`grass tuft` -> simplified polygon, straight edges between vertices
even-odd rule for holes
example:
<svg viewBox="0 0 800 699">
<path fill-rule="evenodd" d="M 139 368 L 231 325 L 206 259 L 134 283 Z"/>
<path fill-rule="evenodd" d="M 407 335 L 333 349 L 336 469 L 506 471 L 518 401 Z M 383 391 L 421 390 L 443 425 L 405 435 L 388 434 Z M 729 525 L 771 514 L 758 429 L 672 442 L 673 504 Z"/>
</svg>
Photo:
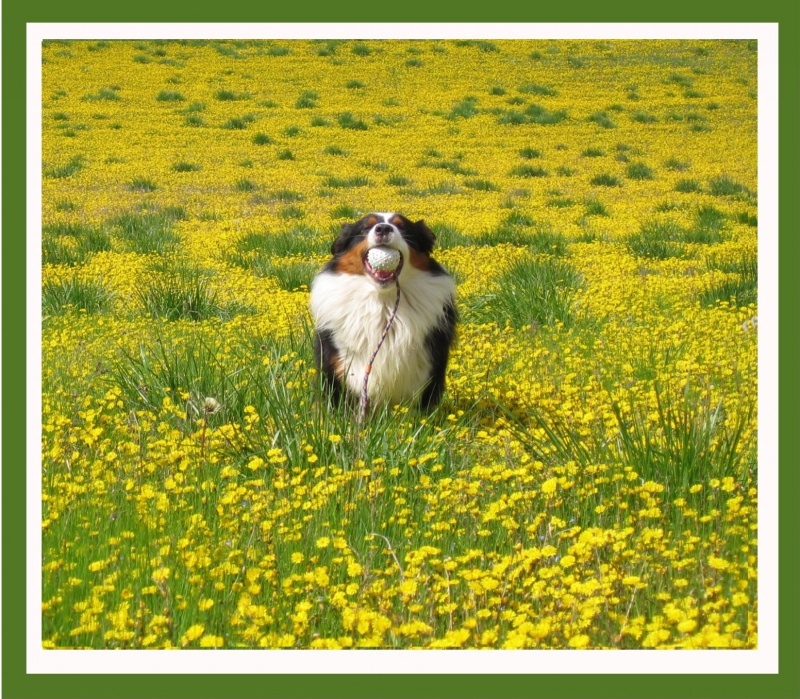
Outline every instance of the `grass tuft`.
<svg viewBox="0 0 800 699">
<path fill-rule="evenodd" d="M 162 255 L 174 250 L 180 239 L 173 229 L 173 224 L 178 218 L 175 212 L 163 210 L 159 211 L 131 212 L 122 214 L 113 218 L 109 221 L 110 233 L 131 251 L 141 254 L 153 254 Z"/>
<path fill-rule="evenodd" d="M 91 254 L 112 249 L 111 239 L 106 229 L 80 224 L 71 224 L 59 223 L 43 227 L 42 234 L 42 263 L 71 265 L 83 263 Z"/>
<path fill-rule="evenodd" d="M 73 278 L 47 281 L 42 285 L 42 313 L 44 317 L 63 314 L 69 311 L 82 311 L 88 313 L 101 313 L 110 310 L 113 299 L 113 294 L 98 281 Z"/>
<path fill-rule="evenodd" d="M 480 302 L 470 310 L 471 320 L 478 322 L 494 321 L 501 325 L 509 323 L 516 328 L 534 328 L 544 325 L 555 325 L 570 326 L 576 318 L 575 297 L 583 282 L 580 274 L 567 262 L 546 255 L 522 259 L 507 266 L 497 280 L 494 290 L 480 298 Z"/>
<path fill-rule="evenodd" d="M 336 118 L 341 128 L 361 131 L 370 129 L 369 128 L 368 124 L 364 121 L 356 117 L 351 112 L 346 112 L 341 114 Z"/>
</svg>

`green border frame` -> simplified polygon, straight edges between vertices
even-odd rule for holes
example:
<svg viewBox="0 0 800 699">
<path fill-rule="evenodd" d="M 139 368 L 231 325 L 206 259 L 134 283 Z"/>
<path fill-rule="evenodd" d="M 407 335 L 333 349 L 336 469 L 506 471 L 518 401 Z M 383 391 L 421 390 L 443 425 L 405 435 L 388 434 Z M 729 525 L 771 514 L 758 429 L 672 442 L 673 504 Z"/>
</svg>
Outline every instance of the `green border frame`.
<svg viewBox="0 0 800 699">
<path fill-rule="evenodd" d="M 618 0 L 612 5 L 583 0 L 545 5 L 516 0 L 462 6 L 456 11 L 429 0 L 408 0 L 395 4 L 377 4 L 372 0 L 350 0 L 345 4 L 310 0 L 305 3 L 223 7 L 216 3 L 169 3 L 141 0 L 131 5 L 110 3 L 106 0 L 78 0 L 69 3 L 41 0 L 34 3 L 8 3 L 2 9 L 3 182 L 2 237 L 2 378 L 3 382 L 2 561 L 5 572 L 2 593 L 2 697 L 170 697 L 345 697 L 537 697 L 800 697 L 800 609 L 797 592 L 800 587 L 800 510 L 796 503 L 800 481 L 794 459 L 797 448 L 791 432 L 797 428 L 796 396 L 799 392 L 797 361 L 784 359 L 799 355 L 796 304 L 784 303 L 781 308 L 779 425 L 781 466 L 779 494 L 780 568 L 780 672 L 776 675 L 247 675 L 26 675 L 25 671 L 25 536 L 18 536 L 25 523 L 25 432 L 25 306 L 17 301 L 25 285 L 25 149 L 26 117 L 25 24 L 29 22 L 366 22 L 777 22 L 779 26 L 780 193 L 779 292 L 785 300 L 799 293 L 795 265 L 800 258 L 799 212 L 800 162 L 800 5 L 794 0 L 733 0 L 714 6 L 690 0 L 645 5 L 639 0 Z"/>
</svg>

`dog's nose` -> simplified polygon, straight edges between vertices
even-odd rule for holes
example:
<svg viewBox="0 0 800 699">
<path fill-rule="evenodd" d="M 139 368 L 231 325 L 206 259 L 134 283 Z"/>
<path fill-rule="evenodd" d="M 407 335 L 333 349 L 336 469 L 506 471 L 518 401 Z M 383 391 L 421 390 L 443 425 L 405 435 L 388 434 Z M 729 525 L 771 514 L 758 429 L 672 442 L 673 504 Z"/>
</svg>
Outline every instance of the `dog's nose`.
<svg viewBox="0 0 800 699">
<path fill-rule="evenodd" d="M 393 227 L 388 224 L 379 224 L 374 227 L 373 232 L 377 241 L 381 242 L 385 241 L 391 237 L 393 233 Z"/>
</svg>

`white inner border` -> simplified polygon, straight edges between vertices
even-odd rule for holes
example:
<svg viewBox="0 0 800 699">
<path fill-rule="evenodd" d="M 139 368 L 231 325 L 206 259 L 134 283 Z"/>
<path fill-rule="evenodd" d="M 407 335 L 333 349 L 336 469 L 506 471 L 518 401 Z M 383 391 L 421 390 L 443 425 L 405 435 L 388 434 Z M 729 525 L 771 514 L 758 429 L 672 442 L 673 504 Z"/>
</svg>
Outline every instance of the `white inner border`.
<svg viewBox="0 0 800 699">
<path fill-rule="evenodd" d="M 308 673 L 564 673 L 778 673 L 778 115 L 778 27 L 777 23 L 516 24 L 381 24 L 310 23 L 262 24 L 57 24 L 27 24 L 27 340 L 28 356 L 27 393 L 27 673 L 234 673 L 239 674 Z M 43 650 L 41 643 L 41 356 L 41 180 L 42 92 L 41 41 L 47 39 L 245 39 L 268 38 L 297 39 L 329 38 L 393 39 L 477 38 L 482 39 L 758 39 L 759 340 L 758 345 L 759 403 L 759 577 L 758 581 L 759 645 L 757 650 L 646 651 L 502 650 L 415 651 L 367 650 L 341 653 L 311 650 L 201 650 L 167 651 Z"/>
</svg>

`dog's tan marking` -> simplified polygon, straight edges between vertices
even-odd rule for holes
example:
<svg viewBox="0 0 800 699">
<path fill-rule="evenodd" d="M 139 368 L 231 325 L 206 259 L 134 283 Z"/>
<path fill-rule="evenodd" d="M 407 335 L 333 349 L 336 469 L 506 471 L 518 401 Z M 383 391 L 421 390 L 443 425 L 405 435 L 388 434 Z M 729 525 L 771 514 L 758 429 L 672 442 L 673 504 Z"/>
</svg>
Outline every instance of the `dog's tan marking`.
<svg viewBox="0 0 800 699">
<path fill-rule="evenodd" d="M 377 216 L 371 215 L 366 219 L 365 224 L 366 227 L 371 227 L 375 225 L 379 222 L 379 220 Z"/>
<path fill-rule="evenodd" d="M 363 262 L 363 258 L 369 246 L 366 240 L 365 240 L 350 249 L 341 256 L 337 266 L 337 270 L 344 273 L 357 275 L 363 274 L 365 270 Z"/>
<path fill-rule="evenodd" d="M 338 353 L 332 358 L 331 363 L 334 373 L 337 378 L 341 379 L 344 374 L 345 368 L 343 359 Z"/>
<path fill-rule="evenodd" d="M 429 271 L 431 268 L 431 258 L 427 253 L 423 253 L 410 249 L 410 264 L 416 268 L 425 271 Z"/>
</svg>

